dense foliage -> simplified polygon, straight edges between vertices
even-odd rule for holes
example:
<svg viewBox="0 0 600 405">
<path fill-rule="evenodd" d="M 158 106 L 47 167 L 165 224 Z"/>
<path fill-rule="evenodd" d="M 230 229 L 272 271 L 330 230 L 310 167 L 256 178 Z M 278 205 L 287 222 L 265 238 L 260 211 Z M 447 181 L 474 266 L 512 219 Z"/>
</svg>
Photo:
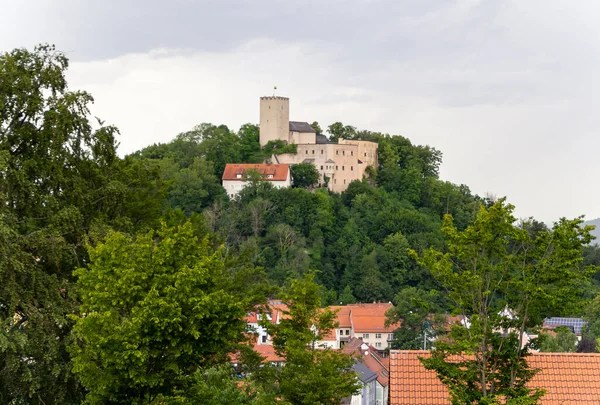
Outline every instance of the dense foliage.
<svg viewBox="0 0 600 405">
<path fill-rule="evenodd" d="M 456 237 L 477 221 L 481 206 L 492 207 L 492 202 L 472 194 L 467 186 L 439 180 L 442 153 L 429 146 L 414 145 L 405 137 L 361 130 L 338 122 L 327 127 L 330 139 L 361 139 L 379 143 L 379 166 L 368 170 L 369 177 L 352 183 L 341 195 L 315 186 L 315 171 L 305 165 L 295 166 L 296 187 L 279 190 L 254 177 L 236 199 L 229 199 L 219 180 L 227 163 L 258 163 L 280 153 L 296 153 L 295 146 L 276 141 L 260 147 L 258 126 L 246 123 L 236 132 L 223 125 L 201 124 L 163 144 L 154 144 L 123 158 L 117 155 L 117 129 L 90 115 L 91 94 L 69 89 L 66 81 L 67 57 L 46 44 L 31 51 L 20 49 L 0 54 L 0 345 L 0 403 L 78 404 L 85 400 L 91 403 L 272 403 L 275 397 L 292 404 L 313 401 L 325 403 L 351 393 L 354 388 L 347 358 L 332 353 L 309 350 L 313 324 L 323 332 L 332 327 L 331 313 L 319 311 L 317 307 L 337 303 L 392 301 L 397 305 L 390 318 L 404 325 L 396 336 L 395 347 L 418 348 L 426 332 L 431 338 L 444 331 L 430 313 L 448 313 L 457 297 L 446 294 L 447 282 L 431 264 L 415 260 L 408 251 L 420 255 L 451 250 Z M 243 346 L 241 315 L 253 304 L 275 296 L 289 299 L 291 320 L 272 330 L 278 352 L 289 360 L 289 368 L 260 367 Z M 576 223 L 563 221 L 552 231 L 533 221 L 527 231 L 535 252 L 552 236 L 567 241 Z M 226 364 L 225 355 L 237 351 L 245 358 L 252 378 L 241 382 Z M 593 298 L 596 289 L 582 284 L 573 289 L 568 284 L 544 292 L 546 296 L 571 298 L 585 287 L 580 297 Z M 600 337 L 598 300 L 585 313 L 590 322 L 583 350 L 591 350 L 590 339 Z M 585 264 L 600 264 L 600 248 L 591 245 L 584 250 Z M 572 315 L 581 315 L 582 307 L 562 307 Z M 527 283 L 517 285 L 519 291 L 530 291 Z M 323 132 L 317 121 L 312 123 L 318 134 Z M 536 320 L 543 314 L 534 304 Z M 559 265 L 560 274 L 574 281 Z M 544 262 L 548 269 L 560 262 Z"/>
</svg>

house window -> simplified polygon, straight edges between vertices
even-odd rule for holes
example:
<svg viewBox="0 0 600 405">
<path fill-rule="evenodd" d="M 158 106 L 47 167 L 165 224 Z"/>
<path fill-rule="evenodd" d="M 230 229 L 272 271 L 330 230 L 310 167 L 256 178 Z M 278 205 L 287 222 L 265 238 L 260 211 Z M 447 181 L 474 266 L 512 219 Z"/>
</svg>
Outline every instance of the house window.
<svg viewBox="0 0 600 405">
<path fill-rule="evenodd" d="M 391 341 L 394 339 L 394 334 L 392 333 L 390 334 L 388 334 L 388 340 Z"/>
<path fill-rule="evenodd" d="M 381 348 L 382 347 L 382 343 L 381 342 L 377 342 L 376 345 L 377 348 Z"/>
<path fill-rule="evenodd" d="M 347 337 L 349 335 L 350 331 L 349 329 L 346 329 L 345 334 Z"/>
<path fill-rule="evenodd" d="M 266 343 L 267 339 L 267 336 L 266 335 L 262 335 L 261 339 L 263 344 Z"/>
<path fill-rule="evenodd" d="M 378 333 L 374 336 L 378 339 L 381 339 L 382 336 L 381 333 Z"/>
<path fill-rule="evenodd" d="M 323 170 L 323 166 L 322 165 L 320 166 L 321 170 Z"/>
<path fill-rule="evenodd" d="M 363 334 L 363 339 L 369 339 L 369 334 L 367 333 L 365 334 Z"/>
</svg>

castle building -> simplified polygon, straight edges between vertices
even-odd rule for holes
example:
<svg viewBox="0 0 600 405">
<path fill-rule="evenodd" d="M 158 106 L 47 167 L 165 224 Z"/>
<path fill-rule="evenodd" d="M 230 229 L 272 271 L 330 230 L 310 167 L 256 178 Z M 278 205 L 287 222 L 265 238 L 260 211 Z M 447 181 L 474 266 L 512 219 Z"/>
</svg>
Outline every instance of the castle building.
<svg viewBox="0 0 600 405">
<path fill-rule="evenodd" d="M 282 140 L 288 144 L 297 144 L 297 153 L 273 155 L 272 159 L 274 163 L 285 164 L 311 163 L 316 167 L 320 174 L 319 186 L 327 183 L 329 190 L 336 192 L 344 192 L 352 181 L 362 179 L 368 166 L 372 166 L 376 168 L 378 164 L 377 152 L 378 144 L 374 142 L 354 140 L 346 140 L 340 139 L 338 143 L 330 142 L 326 136 L 317 134 L 308 122 L 289 121 L 289 98 L 276 96 L 269 96 L 260 98 L 260 143 L 263 148 L 269 141 Z"/>
</svg>

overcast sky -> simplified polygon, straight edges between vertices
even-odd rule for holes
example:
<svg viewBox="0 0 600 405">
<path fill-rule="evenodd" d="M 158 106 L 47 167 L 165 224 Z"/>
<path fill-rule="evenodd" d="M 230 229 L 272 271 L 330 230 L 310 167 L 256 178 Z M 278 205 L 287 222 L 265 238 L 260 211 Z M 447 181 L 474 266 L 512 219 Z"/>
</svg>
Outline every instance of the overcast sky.
<svg viewBox="0 0 600 405">
<path fill-rule="evenodd" d="M 414 143 L 431 145 L 443 152 L 442 179 L 467 184 L 474 193 L 507 196 L 521 217 L 532 216 L 546 222 L 585 214 L 588 219 L 600 217 L 599 107 L 600 37 L 600 2 L 581 0 L 218 0 L 40 0 L 14 1 L 2 0 L 0 16 L 0 52 L 48 41 L 70 57 L 69 87 L 88 90 L 95 98 L 94 114 L 121 129 L 120 154 L 128 153 L 152 143 L 169 141 L 178 133 L 204 122 L 228 125 L 232 130 L 247 122 L 258 123 L 259 96 L 273 94 L 273 85 L 278 85 L 277 94 L 290 97 L 291 120 L 317 122 L 323 127 L 337 121 L 363 129 L 405 135 Z"/>
</svg>

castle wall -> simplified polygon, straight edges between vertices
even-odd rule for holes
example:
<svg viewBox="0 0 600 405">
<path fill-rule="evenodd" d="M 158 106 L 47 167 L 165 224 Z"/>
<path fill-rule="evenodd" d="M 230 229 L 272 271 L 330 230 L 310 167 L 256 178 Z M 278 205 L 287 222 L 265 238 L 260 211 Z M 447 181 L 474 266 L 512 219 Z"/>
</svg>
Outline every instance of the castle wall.
<svg viewBox="0 0 600 405">
<path fill-rule="evenodd" d="M 367 141 L 353 140 L 348 140 L 340 139 L 338 144 L 355 145 L 358 147 L 358 159 L 362 161 L 360 179 L 363 176 L 365 171 L 368 166 L 373 166 L 376 170 L 378 167 L 378 144 L 374 142 Z"/>
</svg>

